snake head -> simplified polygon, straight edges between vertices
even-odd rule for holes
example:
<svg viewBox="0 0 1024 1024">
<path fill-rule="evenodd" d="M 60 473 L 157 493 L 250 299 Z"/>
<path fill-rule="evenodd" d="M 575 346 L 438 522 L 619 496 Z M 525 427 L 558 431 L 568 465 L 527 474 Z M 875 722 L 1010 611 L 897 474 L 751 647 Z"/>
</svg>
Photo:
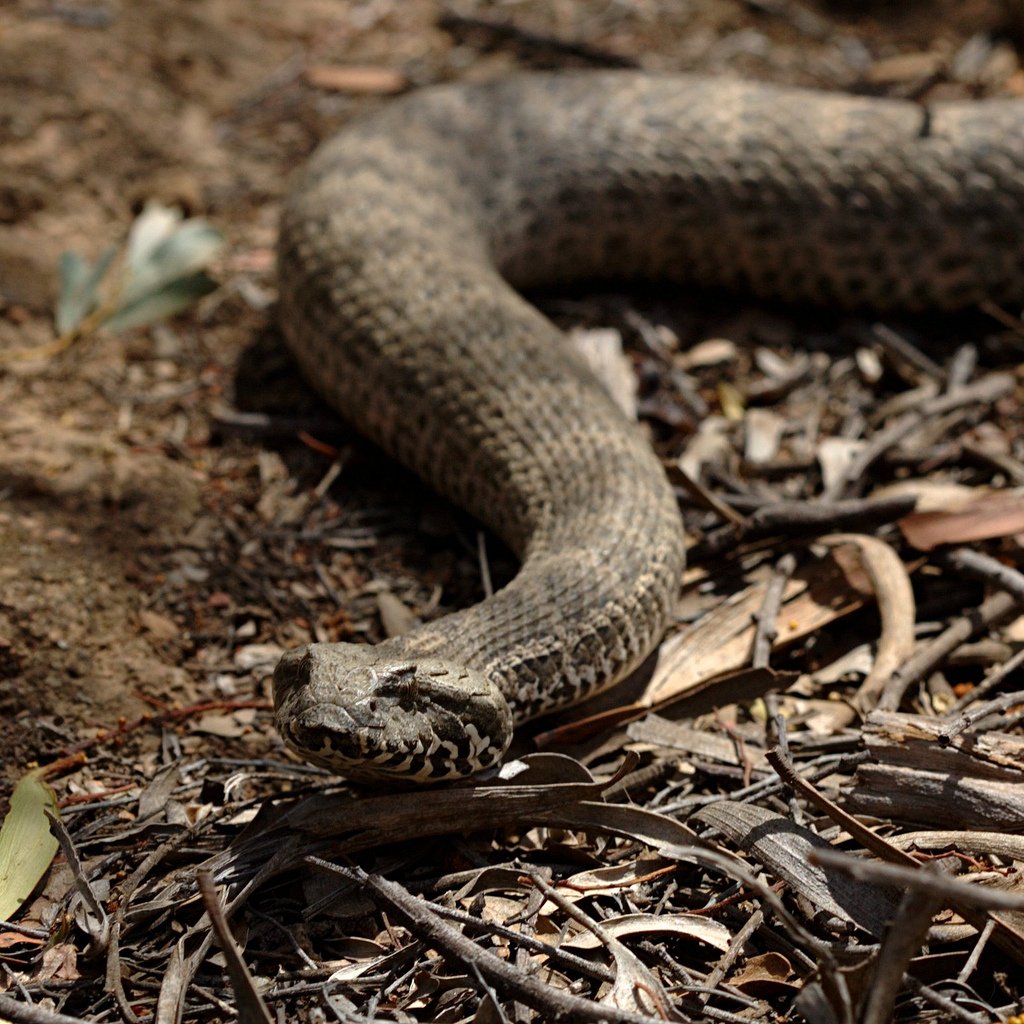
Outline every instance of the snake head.
<svg viewBox="0 0 1024 1024">
<path fill-rule="evenodd" d="M 513 727 L 510 707 L 496 685 L 479 673 L 436 658 L 402 656 L 386 643 L 376 646 L 352 644 L 314 644 L 288 652 L 281 659 L 274 672 L 274 698 L 278 730 L 290 747 L 306 760 L 359 782 L 404 781 L 426 782 L 465 777 L 498 763 L 510 743 Z"/>
</svg>

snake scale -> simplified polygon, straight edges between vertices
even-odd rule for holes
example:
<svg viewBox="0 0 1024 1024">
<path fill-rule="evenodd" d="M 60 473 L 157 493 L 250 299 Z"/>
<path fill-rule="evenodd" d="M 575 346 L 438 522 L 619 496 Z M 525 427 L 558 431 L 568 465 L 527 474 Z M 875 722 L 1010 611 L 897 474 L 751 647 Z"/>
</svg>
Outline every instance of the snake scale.
<svg viewBox="0 0 1024 1024">
<path fill-rule="evenodd" d="M 356 427 L 499 535 L 522 561 L 512 583 L 480 603 L 377 645 L 315 644 L 285 654 L 274 673 L 277 722 L 284 739 L 305 758 L 358 780 L 435 780 L 468 775 L 501 761 L 516 724 L 609 687 L 637 666 L 657 644 L 671 614 L 684 562 L 683 527 L 670 486 L 644 435 L 620 413 L 552 325 L 517 290 L 589 279 L 657 279 L 728 288 L 795 301 L 916 310 L 1024 300 L 1024 101 L 1002 100 L 924 105 L 738 82 L 620 72 L 521 75 L 490 83 L 433 87 L 395 101 L 328 140 L 294 180 L 284 206 L 279 249 L 280 307 L 285 336 L 310 383 Z"/>
</svg>

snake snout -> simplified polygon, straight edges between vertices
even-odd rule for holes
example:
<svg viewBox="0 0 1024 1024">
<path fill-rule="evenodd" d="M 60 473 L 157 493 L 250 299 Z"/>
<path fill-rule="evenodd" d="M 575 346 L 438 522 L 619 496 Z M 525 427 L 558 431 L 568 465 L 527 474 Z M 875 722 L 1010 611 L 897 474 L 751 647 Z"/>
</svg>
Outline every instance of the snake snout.
<svg viewBox="0 0 1024 1024">
<path fill-rule="evenodd" d="M 367 781 L 395 778 L 428 781 L 464 777 L 498 763 L 512 736 L 512 714 L 498 687 L 481 674 L 436 660 L 394 656 L 384 645 L 316 644 L 285 654 L 274 672 L 274 697 L 279 730 L 289 745 L 305 759 L 349 777 Z"/>
</svg>

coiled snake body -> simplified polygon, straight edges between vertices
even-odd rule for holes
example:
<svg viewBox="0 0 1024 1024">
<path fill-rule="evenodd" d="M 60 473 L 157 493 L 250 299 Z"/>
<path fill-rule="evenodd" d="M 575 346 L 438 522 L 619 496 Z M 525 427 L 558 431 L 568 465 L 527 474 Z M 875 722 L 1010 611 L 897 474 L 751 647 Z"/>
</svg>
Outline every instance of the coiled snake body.
<svg viewBox="0 0 1024 1024">
<path fill-rule="evenodd" d="M 657 278 L 736 288 L 792 300 L 914 309 L 1024 300 L 1024 103 L 998 100 L 932 106 L 724 81 L 601 72 L 534 76 L 424 90 L 348 127 L 319 150 L 291 187 L 282 220 L 279 260 L 282 323 L 289 343 L 313 386 L 357 427 L 500 535 L 523 561 L 519 575 L 493 598 L 378 645 L 316 644 L 285 654 L 274 675 L 280 733 L 303 757 L 355 778 L 441 779 L 467 775 L 500 761 L 516 723 L 583 698 L 619 680 L 643 660 L 660 638 L 673 607 L 684 559 L 682 522 L 664 473 L 641 433 L 628 423 L 545 318 L 513 289 L 596 278 Z"/>
</svg>

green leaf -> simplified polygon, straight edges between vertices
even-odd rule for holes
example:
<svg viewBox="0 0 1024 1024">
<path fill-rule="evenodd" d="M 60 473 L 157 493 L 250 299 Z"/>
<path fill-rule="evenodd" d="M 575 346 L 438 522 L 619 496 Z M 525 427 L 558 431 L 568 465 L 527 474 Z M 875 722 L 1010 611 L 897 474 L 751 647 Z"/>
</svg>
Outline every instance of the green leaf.
<svg viewBox="0 0 1024 1024">
<path fill-rule="evenodd" d="M 130 302 L 122 305 L 104 324 L 115 331 L 142 326 L 170 317 L 186 309 L 202 297 L 216 289 L 217 283 L 202 272 L 188 277 L 170 281 L 152 291 L 145 292 Z"/>
<path fill-rule="evenodd" d="M 64 334 L 78 326 L 100 303 L 99 285 L 109 269 L 117 251 L 116 246 L 109 246 L 101 255 L 94 267 L 76 252 L 63 252 L 60 258 L 60 292 L 55 311 L 56 328 L 59 334 Z"/>
<path fill-rule="evenodd" d="M 46 810 L 58 815 L 56 799 L 52 789 L 42 781 L 41 769 L 26 773 L 15 788 L 10 801 L 10 810 L 0 827 L 0 920 L 9 920 L 31 893 L 47 870 L 58 849 L 58 843 L 50 831 Z"/>
<path fill-rule="evenodd" d="M 160 291 L 173 282 L 196 275 L 205 268 L 223 245 L 223 238 L 217 230 L 201 219 L 181 220 L 180 212 L 150 202 L 133 224 L 129 237 L 120 302 L 126 308 L 151 293 Z"/>
</svg>

